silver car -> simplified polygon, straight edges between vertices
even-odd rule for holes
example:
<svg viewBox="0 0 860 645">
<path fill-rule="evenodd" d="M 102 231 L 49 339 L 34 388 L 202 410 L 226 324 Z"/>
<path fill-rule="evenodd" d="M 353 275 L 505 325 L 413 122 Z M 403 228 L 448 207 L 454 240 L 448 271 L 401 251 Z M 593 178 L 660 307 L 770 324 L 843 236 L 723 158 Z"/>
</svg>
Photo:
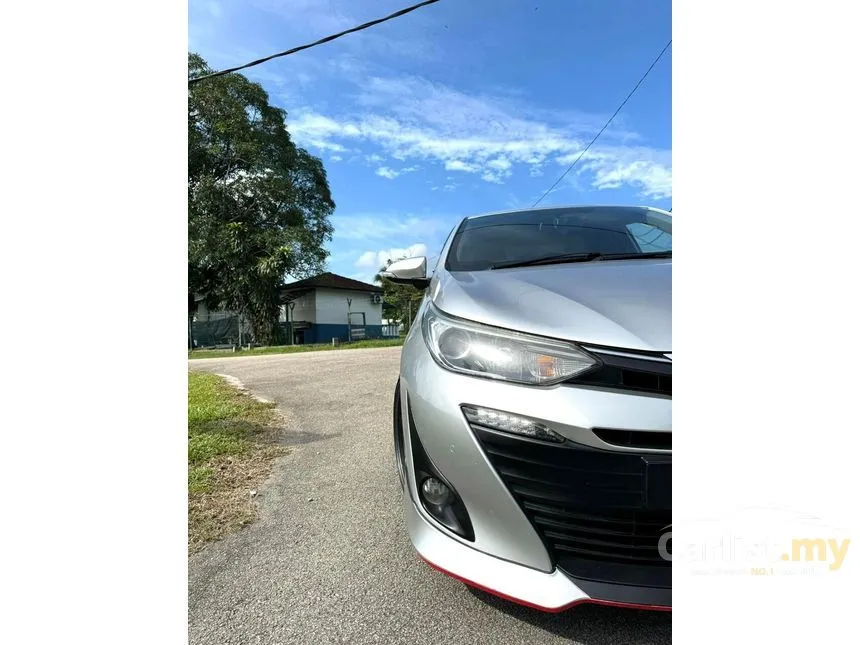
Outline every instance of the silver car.
<svg viewBox="0 0 860 645">
<path fill-rule="evenodd" d="M 434 568 L 468 584 L 521 604 L 554 613 L 585 602 L 671 610 L 671 212 L 649 207 L 578 206 L 541 208 L 467 217 L 450 233 L 433 268 L 424 257 L 395 261 L 385 271 L 386 278 L 426 290 L 418 315 L 405 340 L 394 401 L 394 444 L 410 539 L 421 558 Z"/>
</svg>

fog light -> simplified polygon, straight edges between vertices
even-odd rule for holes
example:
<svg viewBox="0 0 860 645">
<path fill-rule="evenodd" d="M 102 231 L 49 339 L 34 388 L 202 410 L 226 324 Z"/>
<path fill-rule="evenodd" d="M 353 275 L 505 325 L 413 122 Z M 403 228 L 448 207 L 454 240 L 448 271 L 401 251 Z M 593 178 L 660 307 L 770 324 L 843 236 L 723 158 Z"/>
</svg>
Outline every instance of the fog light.
<svg viewBox="0 0 860 645">
<path fill-rule="evenodd" d="M 410 489 L 410 494 L 415 496 L 414 501 L 432 518 L 447 530 L 468 541 L 474 541 L 475 535 L 467 510 L 455 487 L 443 476 L 429 458 L 417 432 L 411 406 L 407 399 L 407 408 L 414 473 L 414 492 Z"/>
<path fill-rule="evenodd" d="M 474 406 L 463 405 L 462 409 L 468 421 L 473 424 L 534 439 L 562 443 L 566 441 L 566 439 L 542 423 L 517 415 L 497 410 Z"/>
<path fill-rule="evenodd" d="M 445 505 L 450 502 L 452 498 L 452 494 L 449 488 L 441 481 L 433 477 L 430 477 L 424 480 L 421 489 L 422 495 L 429 504 L 440 507 Z"/>
</svg>

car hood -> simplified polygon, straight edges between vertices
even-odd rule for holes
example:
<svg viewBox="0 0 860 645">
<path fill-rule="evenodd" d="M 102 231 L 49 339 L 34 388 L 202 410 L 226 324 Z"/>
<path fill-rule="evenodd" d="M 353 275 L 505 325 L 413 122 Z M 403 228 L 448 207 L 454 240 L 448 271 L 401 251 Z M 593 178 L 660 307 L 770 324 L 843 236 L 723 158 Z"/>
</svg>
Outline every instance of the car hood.
<svg viewBox="0 0 860 645">
<path fill-rule="evenodd" d="M 439 272 L 431 287 L 431 299 L 438 308 L 451 315 L 503 328 L 583 343 L 638 350 L 671 352 L 671 259 L 590 262 L 470 272 Z"/>
</svg>

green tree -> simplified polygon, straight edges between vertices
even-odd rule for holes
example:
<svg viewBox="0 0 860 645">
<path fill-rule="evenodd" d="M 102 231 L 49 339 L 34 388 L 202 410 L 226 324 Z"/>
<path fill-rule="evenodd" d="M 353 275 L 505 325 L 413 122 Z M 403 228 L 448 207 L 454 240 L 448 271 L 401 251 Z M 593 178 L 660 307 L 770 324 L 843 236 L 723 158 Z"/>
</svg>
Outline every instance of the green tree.
<svg viewBox="0 0 860 645">
<path fill-rule="evenodd" d="M 263 87 L 234 72 L 189 86 L 188 122 L 189 292 L 203 295 L 210 305 L 219 305 L 243 315 L 250 322 L 256 342 L 270 344 L 276 331 L 279 307 L 278 290 L 287 274 L 301 278 L 321 272 L 328 254 L 324 244 L 331 239 L 332 226 L 328 218 L 335 208 L 322 162 L 292 142 L 285 124 L 286 112 L 271 105 Z M 199 55 L 189 53 L 189 77 L 197 77 L 213 71 Z"/>
<path fill-rule="evenodd" d="M 382 286 L 383 292 L 383 317 L 392 320 L 397 324 L 403 324 L 405 329 L 409 329 L 414 321 L 416 313 L 424 296 L 424 291 L 408 285 L 394 283 L 382 276 L 382 273 L 393 260 L 389 260 L 386 266 L 381 267 L 379 271 L 374 277 L 374 281 Z M 405 259 L 405 256 L 397 259 Z"/>
</svg>

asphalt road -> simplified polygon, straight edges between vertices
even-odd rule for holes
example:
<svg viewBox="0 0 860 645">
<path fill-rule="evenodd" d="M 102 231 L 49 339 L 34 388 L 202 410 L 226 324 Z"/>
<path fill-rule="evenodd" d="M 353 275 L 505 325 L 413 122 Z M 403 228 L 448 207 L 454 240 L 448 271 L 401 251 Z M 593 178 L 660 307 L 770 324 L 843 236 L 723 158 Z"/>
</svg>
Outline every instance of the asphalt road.
<svg viewBox="0 0 860 645">
<path fill-rule="evenodd" d="M 585 605 L 560 614 L 546 614 L 485 595 L 428 568 L 414 553 L 406 533 L 391 446 L 391 409 L 400 356 L 399 347 L 190 361 L 189 368 L 230 375 L 240 379 L 251 392 L 276 402 L 286 418 L 285 441 L 293 450 L 278 463 L 269 481 L 259 491 L 263 515 L 257 523 L 193 556 L 189 562 L 189 635 L 191 644 L 240 644 L 419 643 L 423 645 L 473 643 L 581 643 L 589 645 L 671 643 L 671 615 Z"/>
</svg>

